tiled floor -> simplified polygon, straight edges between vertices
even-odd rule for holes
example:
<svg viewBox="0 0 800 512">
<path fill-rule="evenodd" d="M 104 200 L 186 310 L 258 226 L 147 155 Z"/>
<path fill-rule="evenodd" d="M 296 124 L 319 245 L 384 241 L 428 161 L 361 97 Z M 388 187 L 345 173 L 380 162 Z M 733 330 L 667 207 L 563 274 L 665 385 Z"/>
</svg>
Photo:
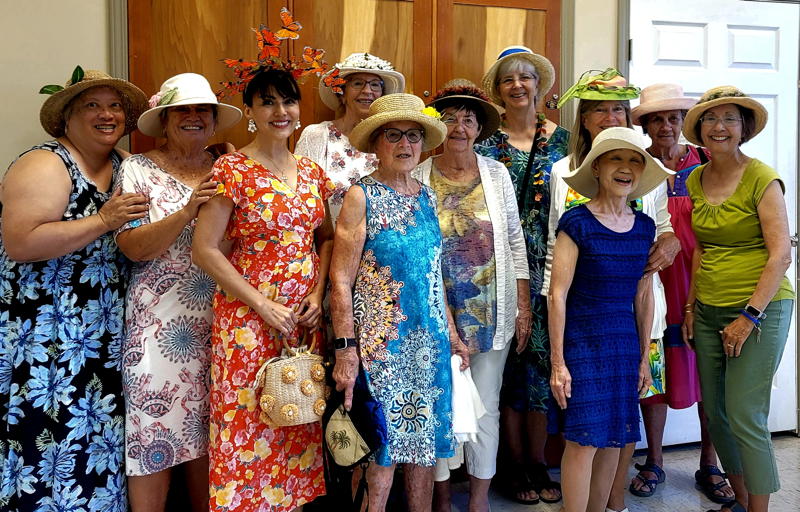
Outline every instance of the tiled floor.
<svg viewBox="0 0 800 512">
<path fill-rule="evenodd" d="M 626 504 L 631 512 L 654 512 L 683 511 L 698 512 L 720 508 L 694 488 L 694 473 L 698 466 L 699 450 L 695 447 L 666 448 L 664 455 L 665 461 L 664 469 L 668 477 L 664 484 L 660 484 L 655 494 L 648 498 L 638 498 L 627 492 L 626 496 Z M 800 512 L 800 438 L 786 435 L 774 438 L 775 451 L 781 478 L 782 489 L 771 497 L 770 512 Z M 493 512 L 558 512 L 560 504 L 521 505 L 510 501 L 492 492 L 490 499 Z M 467 483 L 454 484 L 453 510 L 463 512 L 467 511 Z M 630 477 L 635 474 L 631 463 Z M 553 472 L 553 478 L 558 477 L 557 472 Z M 638 457 L 640 463 L 644 457 Z"/>
</svg>

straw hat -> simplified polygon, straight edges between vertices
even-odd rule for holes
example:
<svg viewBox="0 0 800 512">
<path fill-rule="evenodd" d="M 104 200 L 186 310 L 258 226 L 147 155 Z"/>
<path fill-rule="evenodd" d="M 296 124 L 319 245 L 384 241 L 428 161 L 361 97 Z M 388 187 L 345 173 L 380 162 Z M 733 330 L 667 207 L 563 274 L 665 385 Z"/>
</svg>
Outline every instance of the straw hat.
<svg viewBox="0 0 800 512">
<path fill-rule="evenodd" d="M 469 80 L 457 78 L 444 84 L 443 88 L 437 92 L 430 104 L 440 111 L 447 106 L 456 105 L 467 105 L 471 108 L 482 111 L 485 119 L 482 128 L 475 141 L 479 142 L 493 135 L 499 127 L 501 122 L 501 117 L 497 107 L 490 102 L 484 91 L 479 88 Z"/>
<path fill-rule="evenodd" d="M 167 79 L 161 86 L 159 92 L 150 98 L 149 103 L 150 109 L 141 114 L 138 120 L 138 128 L 144 134 L 155 137 L 161 137 L 165 134 L 159 116 L 162 111 L 168 108 L 183 105 L 213 104 L 217 106 L 217 130 L 223 130 L 236 124 L 242 118 L 242 112 L 235 106 L 219 103 L 208 82 L 202 75 L 191 73 L 183 73 Z"/>
<path fill-rule="evenodd" d="M 523 46 L 509 46 L 502 50 L 495 61 L 483 77 L 482 82 L 482 87 L 497 105 L 505 106 L 497 90 L 497 74 L 502 63 L 507 60 L 513 58 L 521 58 L 529 62 L 535 69 L 539 77 L 538 83 L 537 98 L 540 99 L 551 89 L 555 81 L 555 71 L 551 62 L 544 56 L 534 53 L 530 48 Z"/>
<path fill-rule="evenodd" d="M 93 87 L 106 86 L 115 89 L 122 99 L 126 122 L 124 134 L 128 134 L 136 129 L 136 122 L 139 116 L 147 107 L 147 97 L 140 89 L 128 81 L 112 77 L 104 72 L 96 70 L 84 70 L 78 66 L 64 87 L 49 85 L 42 88 L 39 93 L 51 94 L 45 101 L 40 110 L 40 122 L 45 131 L 53 137 L 60 137 L 65 135 L 65 125 L 64 110 L 71 100 L 83 92 Z"/>
<path fill-rule="evenodd" d="M 432 107 L 426 107 L 420 98 L 411 94 L 397 93 L 380 97 L 370 105 L 368 117 L 357 124 L 350 134 L 349 139 L 352 145 L 361 152 L 370 152 L 369 143 L 370 137 L 375 130 L 388 123 L 396 121 L 411 121 L 421 124 L 425 131 L 422 150 L 429 151 L 438 146 L 444 141 L 447 131 L 446 125 L 439 119 L 441 115 Z"/>
<path fill-rule="evenodd" d="M 650 113 L 674 110 L 689 110 L 697 101 L 696 99 L 683 96 L 683 90 L 681 86 L 677 84 L 665 83 L 660 83 L 646 87 L 641 90 L 639 105 L 633 108 L 631 112 L 632 120 L 633 124 L 640 125 L 640 117 Z"/>
<path fill-rule="evenodd" d="M 642 197 L 657 187 L 670 175 L 675 174 L 666 168 L 646 151 L 643 137 L 635 130 L 625 127 L 612 127 L 604 130 L 595 137 L 592 147 L 583 162 L 578 168 L 564 176 L 564 181 L 574 190 L 583 196 L 591 198 L 595 197 L 599 189 L 598 180 L 593 174 L 592 165 L 595 160 L 603 154 L 616 149 L 631 149 L 641 154 L 645 160 L 645 168 L 636 186 L 628 196 L 628 200 L 632 200 Z"/>
<path fill-rule="evenodd" d="M 319 94 L 324 104 L 332 110 L 336 111 L 340 105 L 339 96 L 325 83 L 324 78 L 338 69 L 340 78 L 344 78 L 349 75 L 357 73 L 368 73 L 378 75 L 384 82 L 383 95 L 404 92 L 405 78 L 400 72 L 395 71 L 391 63 L 365 52 L 359 52 L 351 54 L 341 62 L 336 64 L 331 70 L 325 73 L 320 81 Z"/>
<path fill-rule="evenodd" d="M 766 124 L 768 116 L 766 109 L 761 103 L 750 97 L 734 86 L 719 86 L 706 91 L 697 102 L 689 111 L 684 119 L 683 130 L 684 137 L 691 143 L 700 146 L 704 145 L 699 138 L 696 128 L 701 116 L 709 109 L 724 104 L 735 104 L 752 111 L 755 121 L 755 128 L 751 138 L 763 130 Z"/>
</svg>

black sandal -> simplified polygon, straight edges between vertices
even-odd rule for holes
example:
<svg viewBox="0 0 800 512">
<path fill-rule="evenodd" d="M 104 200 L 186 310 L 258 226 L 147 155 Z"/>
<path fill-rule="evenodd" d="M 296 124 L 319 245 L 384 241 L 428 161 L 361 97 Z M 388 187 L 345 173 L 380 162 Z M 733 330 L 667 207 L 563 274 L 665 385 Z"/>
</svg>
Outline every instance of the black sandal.
<svg viewBox="0 0 800 512">
<path fill-rule="evenodd" d="M 532 481 L 534 490 L 539 494 L 539 498 L 542 502 L 550 504 L 559 502 L 562 498 L 561 493 L 561 488 L 560 483 L 552 480 L 544 463 L 536 463 L 528 466 L 528 478 Z M 559 497 L 555 499 L 551 499 L 545 498 L 542 494 L 542 490 L 557 490 L 559 493 Z"/>
<path fill-rule="evenodd" d="M 535 488 L 532 480 L 522 465 L 514 465 L 511 472 L 507 475 L 508 479 L 508 483 L 500 487 L 505 490 L 506 498 L 517 503 L 527 505 L 534 505 L 539 503 L 540 497 L 533 499 L 528 499 L 520 498 L 521 494 L 533 491 L 538 493 Z"/>
<path fill-rule="evenodd" d="M 639 480 L 642 484 L 647 486 L 648 490 L 636 489 L 633 484 L 629 485 L 629 491 L 636 496 L 641 497 L 649 497 L 653 495 L 657 489 L 657 485 L 665 481 L 665 474 L 662 468 L 656 464 L 651 462 L 647 462 L 644 464 L 635 463 L 635 468 L 639 471 L 634 478 Z M 656 475 L 656 479 L 647 479 L 641 473 L 646 471 Z"/>
<path fill-rule="evenodd" d="M 728 503 L 723 505 L 721 509 L 717 510 L 710 510 L 707 512 L 725 512 L 726 510 L 729 512 L 747 512 L 746 508 L 738 502 L 734 500 L 734 501 Z"/>
<path fill-rule="evenodd" d="M 695 487 L 699 490 L 710 500 L 719 504 L 727 504 L 735 501 L 735 497 L 728 497 L 715 493 L 725 487 L 730 487 L 726 474 L 720 471 L 716 465 L 703 465 L 695 473 Z M 708 479 L 712 476 L 718 476 L 722 478 L 721 482 L 713 483 Z"/>
</svg>

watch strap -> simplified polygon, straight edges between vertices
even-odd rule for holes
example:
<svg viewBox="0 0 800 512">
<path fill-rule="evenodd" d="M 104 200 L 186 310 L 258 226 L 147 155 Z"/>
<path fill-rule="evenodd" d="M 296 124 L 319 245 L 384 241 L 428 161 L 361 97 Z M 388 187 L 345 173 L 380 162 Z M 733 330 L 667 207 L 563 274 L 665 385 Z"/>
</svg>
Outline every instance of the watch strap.
<svg viewBox="0 0 800 512">
<path fill-rule="evenodd" d="M 353 347 L 357 346 L 356 338 L 342 337 L 334 339 L 333 343 L 335 350 L 342 350 Z"/>
</svg>

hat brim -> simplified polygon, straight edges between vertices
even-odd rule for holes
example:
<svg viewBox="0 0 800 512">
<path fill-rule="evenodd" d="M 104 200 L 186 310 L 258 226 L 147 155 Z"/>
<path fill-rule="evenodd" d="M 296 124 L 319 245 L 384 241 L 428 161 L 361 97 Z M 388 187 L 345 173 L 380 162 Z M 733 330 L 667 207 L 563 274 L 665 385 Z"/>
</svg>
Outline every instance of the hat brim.
<svg viewBox="0 0 800 512">
<path fill-rule="evenodd" d="M 339 68 L 339 77 L 344 78 L 349 75 L 357 73 L 368 73 L 380 76 L 384 83 L 384 88 L 383 95 L 404 92 L 405 84 L 405 77 L 400 73 L 393 70 L 385 70 L 365 68 L 347 67 Z M 324 84 L 324 80 L 320 80 L 319 89 L 319 95 L 325 105 L 335 112 L 341 105 L 339 99 L 340 95 L 338 95 L 329 87 Z M 334 71 L 330 70 L 326 75 Z"/>
<path fill-rule="evenodd" d="M 429 151 L 441 145 L 445 138 L 447 133 L 446 125 L 440 120 L 413 110 L 394 110 L 373 115 L 363 120 L 356 125 L 349 136 L 350 143 L 361 152 L 369 153 L 373 151 L 369 146 L 369 139 L 375 130 L 388 123 L 398 121 L 409 121 L 418 123 L 424 128 L 425 134 L 423 140 L 422 151 Z"/>
<path fill-rule="evenodd" d="M 755 120 L 755 129 L 751 137 L 751 139 L 763 130 L 767 123 L 768 115 L 765 107 L 759 102 L 749 97 L 726 96 L 700 103 L 695 104 L 688 112 L 685 118 L 682 131 L 685 138 L 691 143 L 698 146 L 704 146 L 703 142 L 697 136 L 695 132 L 695 127 L 701 117 L 706 111 L 719 105 L 728 104 L 735 104 L 749 109 L 753 112 Z"/>
<path fill-rule="evenodd" d="M 241 110 L 234 106 L 222 103 L 209 103 L 207 98 L 189 98 L 170 104 L 157 106 L 142 113 L 138 120 L 138 128 L 143 134 L 154 137 L 164 137 L 164 132 L 159 115 L 164 109 L 182 105 L 195 105 L 202 104 L 215 105 L 217 108 L 216 129 L 221 131 L 235 125 L 241 119 L 242 114 Z"/>
<path fill-rule="evenodd" d="M 480 142 L 492 136 L 500 126 L 501 122 L 501 115 L 498 109 L 499 107 L 474 96 L 466 95 L 450 95 L 431 101 L 430 105 L 440 110 L 439 105 L 448 103 L 451 100 L 462 100 L 461 103 L 474 105 L 481 109 L 485 117 L 485 121 L 480 132 L 474 142 Z M 452 103 L 460 103 L 458 101 Z"/>
<path fill-rule="evenodd" d="M 631 110 L 632 123 L 636 125 L 641 125 L 640 120 L 641 117 L 650 113 L 677 110 L 688 110 L 697 103 L 697 99 L 686 97 L 679 97 L 675 98 L 667 98 L 638 105 Z"/>
<path fill-rule="evenodd" d="M 598 179 L 594 177 L 592 170 L 593 162 L 604 153 L 618 149 L 630 149 L 643 155 L 646 164 L 638 183 L 628 196 L 628 200 L 633 200 L 642 197 L 656 188 L 674 173 L 666 168 L 646 151 L 632 142 L 620 139 L 607 139 L 596 144 L 587 155 L 581 166 L 564 176 L 564 181 L 574 190 L 585 197 L 592 198 L 596 197 L 599 189 Z"/>
<path fill-rule="evenodd" d="M 534 53 L 520 52 L 507 55 L 495 61 L 483 77 L 482 82 L 482 87 L 496 104 L 503 106 L 505 105 L 500 96 L 495 83 L 497 79 L 497 75 L 500 65 L 508 59 L 515 58 L 521 58 L 531 63 L 536 70 L 539 76 L 539 80 L 537 90 L 537 96 L 538 100 L 542 100 L 547 92 L 552 88 L 555 82 L 555 70 L 551 62 L 546 57 Z"/>
<path fill-rule="evenodd" d="M 126 117 L 125 129 L 124 134 L 126 135 L 134 131 L 137 127 L 137 121 L 141 113 L 147 109 L 147 97 L 138 87 L 127 81 L 115 78 L 101 78 L 81 81 L 49 96 L 43 104 L 40 110 L 40 122 L 44 130 L 50 135 L 57 138 L 65 135 L 65 127 L 64 110 L 71 100 L 85 91 L 95 87 L 110 87 L 116 90 L 123 100 L 123 107 Z"/>
</svg>

